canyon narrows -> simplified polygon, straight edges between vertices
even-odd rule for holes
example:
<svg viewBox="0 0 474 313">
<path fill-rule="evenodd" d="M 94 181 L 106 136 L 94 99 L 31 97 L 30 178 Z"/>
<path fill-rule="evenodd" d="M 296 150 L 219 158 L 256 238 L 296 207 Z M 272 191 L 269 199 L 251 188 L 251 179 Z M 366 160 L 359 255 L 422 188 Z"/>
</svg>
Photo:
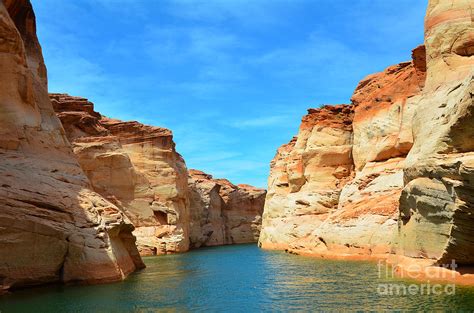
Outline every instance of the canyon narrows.
<svg viewBox="0 0 474 313">
<path fill-rule="evenodd" d="M 88 99 L 61 93 L 48 93 L 47 71 L 36 32 L 35 16 L 30 0 L 0 0 L 0 293 L 25 287 L 53 283 L 103 283 L 120 281 L 145 266 L 140 257 L 180 253 L 203 247 L 257 242 L 261 248 L 326 258 L 386 259 L 404 272 L 406 265 L 417 263 L 427 267 L 435 267 L 455 261 L 459 266 L 473 266 L 474 259 L 474 0 L 430 0 L 425 21 L 425 43 L 412 51 L 412 60 L 391 66 L 381 72 L 367 76 L 358 85 L 349 104 L 328 105 L 309 110 L 302 120 L 297 136 L 279 148 L 271 163 L 267 190 L 218 178 L 196 169 L 187 169 L 186 160 L 178 153 L 171 129 L 107 117 L 96 111 Z M 459 283 L 474 284 L 474 274 L 455 276 Z"/>
<path fill-rule="evenodd" d="M 137 122 L 125 122 L 108 118 L 95 111 L 93 103 L 84 98 L 70 96 L 66 94 L 51 94 L 50 98 L 81 166 L 92 184 L 93 189 L 121 209 L 135 227 L 133 234 L 137 237 L 137 245 L 141 255 L 157 255 L 188 251 L 191 248 L 229 244 L 257 242 L 259 235 L 266 191 L 247 185 L 235 185 L 224 179 L 214 179 L 209 175 L 197 170 L 188 170 L 184 160 L 176 150 L 171 130 L 163 128 L 144 125 Z"/>
<path fill-rule="evenodd" d="M 425 45 L 413 50 L 413 60 L 389 67 L 383 72 L 371 75 L 361 81 L 355 91 L 350 105 L 326 106 L 320 109 L 313 109 L 304 117 L 297 137 L 279 149 L 272 163 L 259 246 L 270 249 L 282 249 L 298 254 L 337 258 L 392 258 L 395 264 L 421 261 L 426 266 L 449 263 L 453 260 L 460 265 L 473 265 L 474 252 L 472 211 L 474 207 L 474 23 L 474 1 L 442 1 L 430 0 L 425 21 Z"/>
<path fill-rule="evenodd" d="M 86 99 L 62 94 L 48 94 L 46 69 L 37 37 L 35 16 L 29 0 L 3 0 L 0 4 L 0 81 L 2 87 L 0 93 L 0 156 L 0 293 L 21 287 L 51 283 L 100 283 L 123 280 L 128 274 L 144 267 L 140 255 L 154 255 L 184 252 L 202 246 L 257 242 L 266 191 L 246 185 L 235 185 L 224 179 L 213 179 L 208 175 L 188 170 L 184 160 L 176 151 L 171 131 L 164 128 L 144 125 L 137 122 L 125 122 L 105 117 L 94 111 L 93 104 Z M 206 181 L 220 187 L 206 189 Z"/>
</svg>

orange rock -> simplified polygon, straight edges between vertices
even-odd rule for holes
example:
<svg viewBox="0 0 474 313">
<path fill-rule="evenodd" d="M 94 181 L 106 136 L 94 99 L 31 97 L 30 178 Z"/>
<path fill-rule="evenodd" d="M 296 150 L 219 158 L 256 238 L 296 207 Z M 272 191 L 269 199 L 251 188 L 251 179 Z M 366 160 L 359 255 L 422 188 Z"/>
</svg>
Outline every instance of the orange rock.
<svg viewBox="0 0 474 313">
<path fill-rule="evenodd" d="M 288 144 L 281 147 L 272 162 L 261 233 L 258 244 L 263 247 L 278 247 L 286 249 L 296 241 L 307 236 L 321 225 L 326 218 L 337 209 L 338 201 L 342 187 L 351 179 L 353 170 L 352 151 L 352 127 L 353 111 L 351 106 L 345 105 L 325 106 L 320 109 L 310 109 L 302 121 L 298 135 Z"/>
<path fill-rule="evenodd" d="M 0 49 L 2 53 L 0 60 L 1 107 L 0 114 L 0 228 L 0 293 L 7 289 L 53 282 L 84 282 L 89 283 L 119 281 L 135 270 L 144 266 L 138 254 L 132 234 L 133 226 L 117 207 L 93 191 L 88 180 L 78 163 L 66 138 L 60 122 L 55 115 L 48 97 L 46 72 L 40 46 L 36 36 L 35 18 L 30 2 L 26 0 L 6 0 L 0 3 Z"/>
<path fill-rule="evenodd" d="M 389 67 L 383 72 L 371 75 L 359 83 L 351 99 L 355 107 L 354 124 L 354 146 L 353 151 L 354 161 L 357 169 L 361 170 L 367 162 L 384 161 L 394 157 L 405 157 L 413 145 L 412 128 L 412 121 L 415 108 L 425 82 L 426 70 L 425 50 L 423 45 L 412 51 L 413 60 Z"/>
<path fill-rule="evenodd" d="M 163 128 L 144 125 L 137 122 L 125 122 L 105 117 L 94 111 L 93 104 L 86 99 L 62 94 L 51 94 L 50 97 L 55 109 L 65 128 L 67 137 L 71 142 L 80 164 L 89 178 L 95 190 L 118 206 L 131 220 L 135 226 L 134 234 L 137 238 L 137 244 L 142 255 L 175 253 L 187 251 L 189 247 L 189 221 L 187 175 L 187 170 L 183 158 L 176 152 L 171 130 Z"/>
<path fill-rule="evenodd" d="M 395 253 L 408 259 L 424 258 L 428 268 L 453 259 L 460 265 L 473 265 L 472 220 L 470 210 L 473 206 L 474 183 L 474 102 L 472 96 L 474 92 L 474 27 L 472 15 L 474 7 L 472 1 L 444 1 L 430 0 L 426 20 L 425 45 L 412 50 L 412 61 L 389 67 L 384 72 L 368 76 L 358 86 L 352 98 L 353 106 L 346 109 L 354 111 L 352 123 L 346 124 L 334 119 L 336 110 L 323 109 L 309 111 L 313 114 L 304 118 L 298 137 L 280 148 L 272 163 L 260 245 L 265 248 L 285 249 L 293 253 L 335 258 L 387 258 Z M 461 270 L 458 281 L 468 282 L 473 276 L 463 275 Z M 340 145 L 349 146 L 349 152 L 345 158 Z M 311 142 L 325 142 L 325 149 L 313 144 L 308 147 Z M 332 137 L 328 133 L 340 134 Z"/>
</svg>

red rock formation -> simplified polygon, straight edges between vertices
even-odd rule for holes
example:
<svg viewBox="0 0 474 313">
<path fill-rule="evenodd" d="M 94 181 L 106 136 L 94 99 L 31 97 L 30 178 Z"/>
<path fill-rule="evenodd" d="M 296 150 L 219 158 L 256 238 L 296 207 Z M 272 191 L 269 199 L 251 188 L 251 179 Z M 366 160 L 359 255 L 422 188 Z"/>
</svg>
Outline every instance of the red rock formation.
<svg viewBox="0 0 474 313">
<path fill-rule="evenodd" d="M 50 94 L 55 109 L 65 128 L 67 137 L 73 145 L 74 152 L 96 191 L 117 205 L 131 220 L 136 228 L 134 233 L 137 238 L 137 244 L 142 255 L 153 255 L 187 251 L 189 247 L 188 231 L 189 223 L 187 188 L 187 171 L 183 158 L 176 152 L 171 130 L 144 125 L 137 122 L 125 122 L 107 118 L 94 111 L 93 104 L 86 99 L 62 94 Z"/>
<path fill-rule="evenodd" d="M 307 218 L 297 210 L 293 202 L 295 196 L 300 196 L 296 204 L 311 205 L 311 199 L 327 195 L 327 182 L 334 182 L 333 168 L 336 158 L 325 158 L 326 150 L 310 154 L 298 144 L 308 138 L 308 128 L 320 141 L 328 137 L 325 133 L 318 133 L 323 127 L 303 121 L 297 139 L 279 149 L 272 165 L 260 244 L 268 248 L 288 249 L 296 253 L 322 256 L 359 258 L 390 257 L 402 272 L 407 272 L 407 265 L 423 257 L 422 266 L 432 270 L 434 265 L 455 259 L 458 264 L 473 264 L 472 222 L 470 209 L 474 206 L 473 195 L 474 112 L 473 89 L 474 67 L 474 45 L 473 2 L 457 0 L 444 1 L 430 0 L 426 19 L 425 44 L 413 50 L 413 61 L 390 67 L 383 72 L 369 76 L 360 83 L 352 97 L 354 113 L 351 141 L 346 141 L 351 147 L 355 176 L 338 184 L 334 200 L 319 218 Z M 326 174 L 320 173 L 315 177 L 301 174 L 308 172 L 308 164 L 314 161 L 329 169 Z M 472 282 L 472 276 L 456 273 L 455 281 Z M 319 112 L 320 116 L 310 120 L 328 119 L 326 112 Z"/>
<path fill-rule="evenodd" d="M 351 100 L 355 106 L 354 126 L 354 161 L 359 171 L 368 162 L 388 160 L 395 157 L 405 157 L 410 150 L 413 143 L 411 128 L 411 122 L 414 108 L 419 100 L 416 96 L 421 94 L 426 75 L 425 50 L 423 45 L 413 50 L 412 62 L 405 62 L 388 68 L 383 72 L 371 75 L 362 80 L 357 87 Z"/>
<path fill-rule="evenodd" d="M 190 241 L 193 247 L 252 242 L 256 242 L 259 235 L 265 195 L 266 191 L 245 185 L 236 186 L 225 180 L 214 180 L 211 176 L 196 170 L 189 171 L 189 177 L 184 161 L 176 151 L 170 130 L 158 127 L 147 126 L 136 122 L 125 122 L 107 118 L 94 111 L 93 104 L 86 99 L 62 94 L 50 94 L 51 99 L 58 116 L 61 120 L 81 166 L 90 180 L 94 190 L 118 206 L 130 219 L 136 228 L 134 232 L 141 255 L 163 254 L 188 251 Z"/>
<path fill-rule="evenodd" d="M 281 147 L 272 162 L 262 228 L 259 244 L 265 248 L 288 249 L 295 241 L 308 236 L 316 229 L 336 210 L 341 189 L 352 176 L 353 168 L 352 153 L 352 130 L 353 108 L 347 105 L 338 105 L 309 110 L 307 115 L 303 118 L 299 133 L 290 143 Z"/>
<path fill-rule="evenodd" d="M 224 179 L 213 179 L 212 176 L 197 170 L 189 170 L 190 210 L 191 214 L 190 239 L 192 247 L 209 246 L 257 242 L 260 233 L 261 225 L 261 219 L 263 211 L 266 191 L 249 185 L 235 185 Z"/>
<path fill-rule="evenodd" d="M 200 171 L 191 169 L 189 172 L 189 178 L 188 182 L 189 186 L 190 212 L 190 243 L 192 248 L 198 248 L 202 246 L 209 246 L 224 245 L 226 242 L 225 229 L 225 219 L 223 210 L 225 205 L 220 193 L 221 185 L 209 175 Z"/>
<path fill-rule="evenodd" d="M 90 184 L 79 165 L 64 134 L 63 128 L 55 115 L 48 97 L 46 70 L 36 35 L 35 18 L 31 5 L 28 0 L 4 0 L 0 5 L 0 83 L 2 87 L 0 93 L 0 292 L 12 288 L 54 282 L 107 282 L 120 280 L 134 270 L 143 266 L 134 243 L 135 239 L 131 234 L 133 227 L 127 218 L 122 215 L 118 208 L 91 190 Z"/>
<path fill-rule="evenodd" d="M 393 237 L 396 231 L 400 196 L 404 185 L 403 178 L 404 160 L 413 144 L 412 125 L 414 110 L 420 99 L 425 77 L 424 47 L 420 46 L 413 51 L 413 61 L 391 66 L 383 72 L 370 75 L 359 83 L 352 98 L 353 105 L 329 107 L 317 110 L 309 110 L 310 114 L 304 117 L 296 141 L 281 148 L 272 164 L 263 230 L 260 243 L 263 247 L 285 249 L 300 253 L 334 256 L 356 254 L 368 255 L 390 253 L 393 245 Z M 308 138 L 310 142 L 323 142 L 323 148 L 315 149 L 307 146 Z M 310 209 L 314 204 L 318 210 Z"/>
</svg>

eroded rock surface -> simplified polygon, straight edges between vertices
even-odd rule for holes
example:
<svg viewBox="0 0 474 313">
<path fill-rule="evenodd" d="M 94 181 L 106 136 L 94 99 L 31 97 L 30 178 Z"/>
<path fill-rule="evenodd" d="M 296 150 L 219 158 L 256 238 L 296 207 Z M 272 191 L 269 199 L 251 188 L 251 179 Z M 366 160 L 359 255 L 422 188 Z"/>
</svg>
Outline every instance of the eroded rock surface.
<svg viewBox="0 0 474 313">
<path fill-rule="evenodd" d="M 425 25 L 425 45 L 413 50 L 413 60 L 390 67 L 383 72 L 368 76 L 358 86 L 347 109 L 354 112 L 349 124 L 343 127 L 332 123 L 332 128 L 317 121 L 332 121 L 335 114 L 328 115 L 328 109 L 313 110 L 304 118 L 297 137 L 279 149 L 272 163 L 260 245 L 267 248 L 286 249 L 296 253 L 340 257 L 398 254 L 410 257 L 430 259 L 434 262 L 442 263 L 454 259 L 460 264 L 472 264 L 474 252 L 472 211 L 474 204 L 473 174 L 474 132 L 473 100 L 474 48 L 473 1 L 452 0 L 448 1 L 430 0 Z M 323 148 L 313 149 L 307 142 L 325 141 Z M 338 134 L 328 141 L 329 132 Z M 312 112 L 318 116 L 308 120 Z M 329 152 L 337 154 L 328 158 Z M 342 165 L 345 171 L 338 172 Z"/>
<path fill-rule="evenodd" d="M 208 246 L 257 242 L 260 232 L 266 191 L 249 185 L 235 185 L 224 179 L 215 179 L 210 175 L 198 170 L 189 170 L 189 176 L 191 224 L 190 231 L 191 235 L 190 239 L 192 247 Z"/>
<path fill-rule="evenodd" d="M 337 208 L 338 201 L 342 187 L 350 180 L 353 174 L 352 145 L 352 131 L 353 107 L 346 105 L 326 106 L 321 109 L 311 109 L 302 121 L 298 135 L 288 144 L 280 148 L 271 164 L 268 193 L 266 199 L 262 230 L 259 242 L 265 248 L 287 249 L 294 241 L 308 236 L 324 222 Z"/>
<path fill-rule="evenodd" d="M 224 245 L 226 242 L 226 235 L 224 209 L 225 204 L 220 194 L 221 185 L 209 175 L 200 171 L 191 169 L 189 172 L 190 212 L 190 239 L 191 247 L 196 248 L 203 246 L 209 246 Z"/>
<path fill-rule="evenodd" d="M 407 157 L 404 173 L 405 186 L 400 201 L 400 236 L 399 253 L 412 257 L 430 258 L 442 263 L 448 263 L 454 258 L 458 264 L 474 264 L 473 219 L 472 215 L 474 206 L 474 60 L 474 1 L 436 1 L 432 0 L 429 4 L 425 25 L 425 41 L 427 56 L 427 78 L 422 97 L 416 107 L 413 120 L 414 145 Z"/>
<path fill-rule="evenodd" d="M 260 235 L 263 211 L 266 193 L 266 190 L 243 184 L 235 185 L 226 179 L 217 179 L 217 183 L 221 185 L 220 194 L 224 202 L 225 236 L 225 244 L 236 244 L 257 242 Z"/>
<path fill-rule="evenodd" d="M 107 118 L 94 111 L 94 105 L 86 99 L 62 94 L 50 94 L 51 100 L 58 116 L 61 120 L 81 166 L 91 182 L 94 190 L 119 207 L 130 219 L 136 228 L 134 234 L 137 238 L 137 245 L 142 255 L 151 255 L 184 252 L 190 248 L 229 244 L 256 242 L 259 235 L 266 191 L 246 185 L 235 185 L 224 179 L 214 179 L 209 175 L 197 170 L 192 170 L 188 172 L 184 161 L 176 151 L 171 132 L 167 129 L 148 126 L 135 122 L 124 122 Z"/>
<path fill-rule="evenodd" d="M 93 104 L 86 99 L 65 94 L 51 94 L 50 96 L 54 107 L 66 130 L 66 134 L 81 165 L 96 191 L 115 204 L 127 215 L 135 226 L 134 234 L 137 238 L 137 245 L 142 255 L 151 255 L 183 252 L 189 250 L 189 223 L 187 169 L 184 160 L 176 151 L 171 131 L 164 128 L 148 126 L 135 122 L 125 122 L 107 118 L 94 111 Z"/>
<path fill-rule="evenodd" d="M 135 245 L 135 239 L 132 235 L 133 226 L 117 207 L 93 191 L 88 180 L 75 158 L 60 122 L 55 114 L 47 93 L 47 76 L 40 46 L 36 36 L 35 17 L 29 0 L 4 0 L 0 5 L 0 190 L 0 292 L 13 288 L 46 283 L 79 281 L 88 283 L 117 281 L 143 265 Z"/>
</svg>

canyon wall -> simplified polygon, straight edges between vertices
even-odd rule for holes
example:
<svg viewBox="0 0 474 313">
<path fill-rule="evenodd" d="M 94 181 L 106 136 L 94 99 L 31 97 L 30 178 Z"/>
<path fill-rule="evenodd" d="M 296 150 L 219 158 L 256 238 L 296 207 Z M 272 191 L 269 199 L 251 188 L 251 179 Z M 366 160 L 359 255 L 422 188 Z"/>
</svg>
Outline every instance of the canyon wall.
<svg viewBox="0 0 474 313">
<path fill-rule="evenodd" d="M 345 106 L 328 106 L 314 110 L 304 117 L 297 137 L 279 149 L 272 163 L 259 246 L 271 249 L 282 249 L 297 253 L 328 257 L 373 257 L 395 253 L 411 257 L 428 258 L 437 263 L 455 258 L 459 264 L 472 264 L 472 210 L 474 206 L 473 173 L 474 130 L 473 101 L 474 48 L 473 1 L 433 1 L 429 5 L 426 21 L 425 44 L 413 50 L 412 61 L 389 67 L 384 71 L 367 77 L 359 83 L 351 100 L 353 104 Z"/>
<path fill-rule="evenodd" d="M 51 100 L 57 114 L 64 126 L 66 134 L 81 165 L 96 191 L 119 207 L 130 219 L 135 227 L 134 234 L 137 238 L 137 245 L 142 255 L 151 255 L 183 252 L 189 250 L 189 227 L 188 178 L 187 169 L 183 159 L 176 151 L 171 131 L 164 128 L 148 126 L 135 122 L 125 122 L 107 118 L 94 111 L 93 104 L 86 99 L 62 94 L 50 94 Z"/>
<path fill-rule="evenodd" d="M 474 264 L 474 219 L 472 215 L 474 207 L 474 34 L 474 1 L 432 1 L 429 5 L 425 23 L 425 40 L 427 60 L 427 74 L 426 83 L 422 96 L 415 109 L 412 132 L 414 137 L 414 144 L 407 157 L 404 173 L 404 188 L 400 199 L 399 238 L 398 252 L 407 256 L 435 259 L 440 263 L 448 263 L 454 259 L 459 265 Z"/>
<path fill-rule="evenodd" d="M 260 233 L 261 223 L 266 191 L 265 190 L 246 185 L 235 185 L 224 179 L 213 179 L 212 176 L 197 170 L 189 170 L 189 177 L 190 202 L 191 222 L 190 230 L 191 236 L 191 247 L 196 248 L 202 246 L 209 246 L 257 242 Z"/>
<path fill-rule="evenodd" d="M 60 122 L 53 110 L 47 91 L 47 76 L 40 46 L 36 36 L 35 17 L 29 0 L 3 0 L 0 4 L 0 83 L 0 286 L 0 292 L 13 288 L 45 283 L 78 281 L 90 283 L 122 280 L 129 273 L 144 266 L 138 254 L 132 234 L 133 226 L 117 207 L 92 190 L 90 183 L 76 160 Z"/>
<path fill-rule="evenodd" d="M 302 121 L 298 136 L 288 143 L 280 148 L 271 164 L 268 192 L 266 199 L 261 236 L 259 242 L 265 248 L 288 249 L 290 244 L 296 240 L 307 236 L 324 222 L 336 209 L 341 190 L 344 185 L 353 175 L 352 148 L 352 122 L 354 113 L 352 107 L 345 105 L 327 106 L 320 109 L 311 109 Z"/>
<path fill-rule="evenodd" d="M 256 242 L 259 235 L 266 191 L 246 185 L 235 185 L 224 179 L 217 180 L 202 172 L 195 170 L 187 170 L 184 160 L 176 151 L 171 131 L 163 128 L 148 126 L 135 122 L 124 122 L 104 117 L 99 113 L 94 111 L 94 105 L 85 98 L 73 97 L 66 94 L 50 94 L 51 101 L 58 116 L 62 122 L 68 138 L 81 166 L 92 183 L 93 189 L 121 209 L 130 219 L 135 227 L 133 234 L 137 237 L 137 244 L 141 255 L 152 255 L 185 252 L 190 248 L 219 245 Z"/>
</svg>

